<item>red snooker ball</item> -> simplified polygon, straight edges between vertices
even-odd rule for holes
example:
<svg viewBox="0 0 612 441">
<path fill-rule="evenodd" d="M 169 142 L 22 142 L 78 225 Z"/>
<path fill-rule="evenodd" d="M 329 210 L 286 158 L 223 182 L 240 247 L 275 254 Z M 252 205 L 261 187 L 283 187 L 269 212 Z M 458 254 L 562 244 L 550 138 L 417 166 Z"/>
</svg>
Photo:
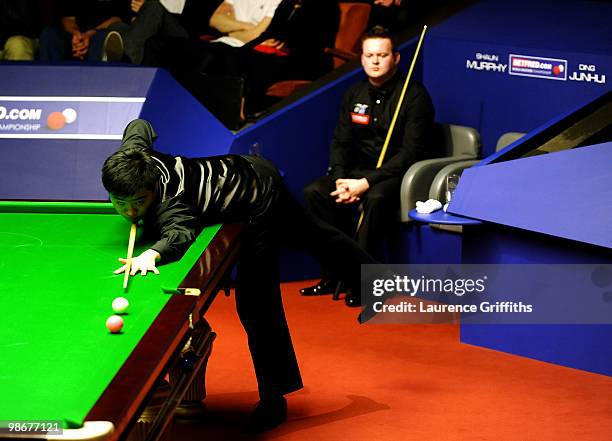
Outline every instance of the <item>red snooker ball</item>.
<svg viewBox="0 0 612 441">
<path fill-rule="evenodd" d="M 120 332 L 122 328 L 124 323 L 122 318 L 120 316 L 116 315 L 112 315 L 107 319 L 106 324 L 107 329 L 112 333 L 118 333 Z"/>
<path fill-rule="evenodd" d="M 53 112 L 48 116 L 47 121 L 47 125 L 50 129 L 54 130 L 58 130 L 64 127 L 66 120 L 64 116 L 61 112 Z"/>
</svg>

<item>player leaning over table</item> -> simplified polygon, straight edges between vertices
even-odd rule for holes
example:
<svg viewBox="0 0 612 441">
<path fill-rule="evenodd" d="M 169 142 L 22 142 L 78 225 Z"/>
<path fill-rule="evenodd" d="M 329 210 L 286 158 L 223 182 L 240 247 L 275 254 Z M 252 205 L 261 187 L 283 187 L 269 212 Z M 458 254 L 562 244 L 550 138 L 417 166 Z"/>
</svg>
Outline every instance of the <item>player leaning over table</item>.
<svg viewBox="0 0 612 441">
<path fill-rule="evenodd" d="M 279 285 L 278 246 L 282 243 L 306 247 L 321 259 L 326 259 L 355 284 L 359 283 L 360 263 L 377 263 L 353 241 L 344 241 L 339 245 L 325 240 L 338 237 L 338 230 L 315 230 L 301 207 L 289 193 L 275 167 L 263 158 L 249 156 L 229 155 L 191 159 L 159 153 L 152 149 L 152 143 L 157 137 L 151 125 L 145 120 L 134 120 L 126 127 L 120 149 L 105 161 L 102 171 L 102 180 L 116 211 L 131 222 L 142 222 L 146 232 L 153 233 L 158 241 L 140 255 L 132 259 L 132 274 L 152 272 L 159 273 L 157 265 L 178 259 L 182 256 L 203 226 L 218 223 L 243 222 L 247 224 L 238 261 L 236 299 L 238 313 L 246 332 L 258 382 L 260 401 L 247 423 L 247 431 L 262 431 L 273 427 L 286 420 L 286 402 L 284 395 L 302 388 L 302 381 L 284 313 Z M 125 266 L 115 272 L 123 273 Z"/>
</svg>

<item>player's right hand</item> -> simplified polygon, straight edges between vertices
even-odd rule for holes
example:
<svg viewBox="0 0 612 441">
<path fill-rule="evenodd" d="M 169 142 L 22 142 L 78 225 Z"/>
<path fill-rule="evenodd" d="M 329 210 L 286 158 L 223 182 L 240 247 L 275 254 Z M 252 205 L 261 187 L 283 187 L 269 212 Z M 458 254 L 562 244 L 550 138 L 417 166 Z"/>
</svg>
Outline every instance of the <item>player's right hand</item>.
<svg viewBox="0 0 612 441">
<path fill-rule="evenodd" d="M 159 275 L 159 271 L 156 266 L 156 262 L 160 257 L 159 253 L 155 250 L 149 249 L 144 252 L 139 256 L 132 258 L 131 261 L 130 275 L 134 275 L 139 271 L 144 277 L 149 271 Z M 115 274 L 119 274 L 125 272 L 128 266 L 128 259 L 121 258 L 117 259 L 124 265 L 114 271 Z"/>
</svg>

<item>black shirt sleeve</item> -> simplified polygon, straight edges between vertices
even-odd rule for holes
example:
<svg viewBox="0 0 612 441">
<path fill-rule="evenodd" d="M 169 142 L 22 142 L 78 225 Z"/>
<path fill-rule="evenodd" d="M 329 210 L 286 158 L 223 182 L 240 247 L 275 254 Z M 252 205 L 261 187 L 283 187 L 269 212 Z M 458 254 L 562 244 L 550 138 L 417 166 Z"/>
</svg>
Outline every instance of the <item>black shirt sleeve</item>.
<svg viewBox="0 0 612 441">
<path fill-rule="evenodd" d="M 136 148 L 150 150 L 154 141 L 157 139 L 157 135 L 153 128 L 149 122 L 141 119 L 137 119 L 130 122 L 126 127 L 123 134 L 120 150 L 128 148 Z"/>
<path fill-rule="evenodd" d="M 180 259 L 195 239 L 198 231 L 198 223 L 197 218 L 190 207 L 180 201 L 180 197 L 175 197 L 167 200 L 159 204 L 150 216 L 150 222 L 145 221 L 145 225 L 152 226 L 159 240 L 153 245 L 150 248 L 158 252 L 161 256 L 160 263 L 166 263 Z"/>
</svg>

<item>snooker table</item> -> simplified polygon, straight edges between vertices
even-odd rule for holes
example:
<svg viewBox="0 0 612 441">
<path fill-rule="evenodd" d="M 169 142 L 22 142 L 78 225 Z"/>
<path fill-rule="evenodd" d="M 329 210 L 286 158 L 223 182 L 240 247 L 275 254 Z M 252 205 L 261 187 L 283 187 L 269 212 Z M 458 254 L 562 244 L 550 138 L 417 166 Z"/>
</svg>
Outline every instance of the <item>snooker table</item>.
<svg viewBox="0 0 612 441">
<path fill-rule="evenodd" d="M 123 291 L 123 274 L 114 275 L 113 271 L 120 266 L 117 257 L 125 257 L 130 227 L 108 202 L 0 201 L 0 310 L 4 312 L 0 330 L 0 438 L 98 439 L 113 440 L 126 439 L 165 375 L 174 372 L 163 402 L 159 403 L 157 415 L 148 427 L 147 439 L 157 439 L 172 417 L 173 411 L 188 391 L 198 370 L 203 371 L 215 336 L 203 316 L 221 287 L 227 282 L 237 255 L 242 225 L 236 224 L 206 227 L 180 261 L 159 266 L 160 275 L 132 276 L 127 289 Z M 105 328 L 105 320 L 112 314 L 111 301 L 118 296 L 127 297 L 131 305 L 123 317 L 125 324 L 120 334 L 112 334 Z M 24 432 L 9 431 L 9 422 L 54 421 L 61 427 L 61 434 Z M 136 256 L 150 245 L 139 235 L 134 251 Z"/>
</svg>

